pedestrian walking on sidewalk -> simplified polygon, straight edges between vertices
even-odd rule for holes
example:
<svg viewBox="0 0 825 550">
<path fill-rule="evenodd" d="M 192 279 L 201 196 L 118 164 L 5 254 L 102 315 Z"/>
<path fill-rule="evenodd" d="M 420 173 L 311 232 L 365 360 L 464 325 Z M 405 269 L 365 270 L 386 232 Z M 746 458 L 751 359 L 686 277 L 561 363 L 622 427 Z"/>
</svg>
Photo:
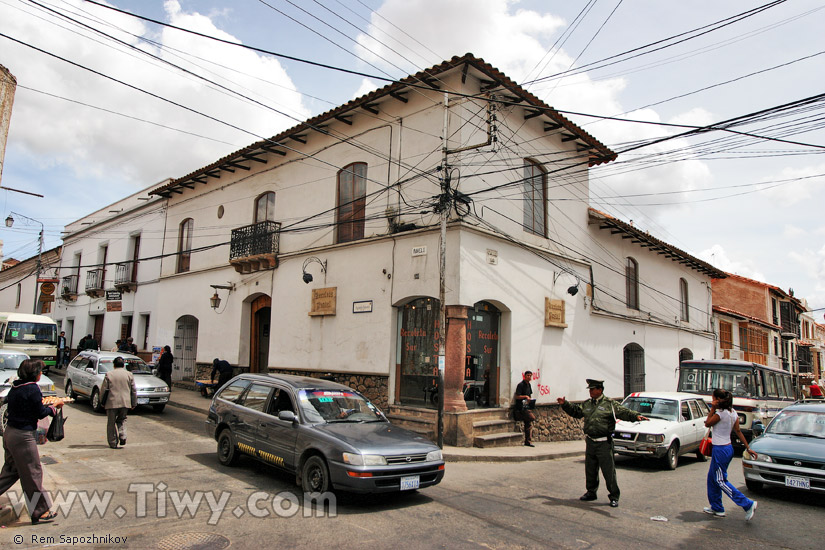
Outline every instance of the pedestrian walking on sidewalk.
<svg viewBox="0 0 825 550">
<path fill-rule="evenodd" d="M 170 345 L 165 345 L 163 351 L 158 361 L 157 365 L 158 377 L 166 383 L 171 393 L 172 383 L 171 378 L 174 358 L 171 352 Z"/>
<path fill-rule="evenodd" d="M 524 422 L 524 446 L 534 447 L 532 440 L 532 425 L 535 420 L 535 416 L 529 406 L 531 400 L 532 392 L 531 382 L 533 372 L 528 370 L 524 372 L 522 381 L 516 387 L 514 398 L 514 419 Z"/>
<path fill-rule="evenodd" d="M 37 383 L 42 376 L 43 361 L 30 359 L 22 362 L 18 369 L 18 380 L 15 380 L 7 396 L 8 410 L 8 423 L 3 436 L 3 446 L 5 454 L 5 462 L 0 473 L 0 494 L 4 493 L 19 480 L 27 500 L 32 524 L 50 522 L 57 518 L 57 513 L 50 511 L 51 503 L 49 495 L 44 490 L 42 484 L 43 472 L 35 437 L 38 420 L 50 416 L 54 416 L 57 408 L 63 407 L 62 401 L 50 407 L 43 405 L 41 391 Z"/>
<path fill-rule="evenodd" d="M 757 454 L 750 450 L 748 443 L 740 429 L 738 415 L 732 409 L 733 397 L 730 391 L 722 389 L 714 389 L 712 396 L 712 406 L 705 423 L 705 427 L 712 427 L 712 455 L 707 478 L 707 493 L 709 505 L 702 510 L 706 513 L 718 517 L 722 517 L 726 515 L 722 501 L 723 492 L 745 511 L 746 522 L 751 520 L 757 507 L 757 501 L 751 500 L 744 495 L 727 480 L 727 469 L 733 457 L 733 448 L 731 442 L 731 433 L 734 432 L 750 454 L 756 459 Z"/>
<path fill-rule="evenodd" d="M 114 369 L 107 372 L 101 387 L 101 398 L 107 413 L 107 440 L 110 447 L 114 449 L 118 447 L 118 443 L 122 446 L 126 445 L 127 434 L 126 429 L 126 421 L 129 410 L 135 408 L 137 404 L 136 388 L 133 374 L 124 368 L 124 361 L 122 357 L 116 357 L 113 362 Z"/>
<path fill-rule="evenodd" d="M 574 418 L 584 418 L 583 428 L 586 438 L 585 466 L 586 482 L 586 493 L 579 498 L 584 501 L 592 501 L 597 499 L 597 492 L 599 485 L 599 470 L 600 468 L 607 487 L 611 507 L 618 507 L 620 494 L 615 467 L 613 441 L 612 437 L 617 419 L 629 421 L 647 421 L 647 418 L 617 403 L 604 395 L 604 384 L 602 380 L 586 379 L 587 385 L 591 397 L 580 405 L 569 403 L 564 396 L 556 399 L 566 413 Z"/>
</svg>

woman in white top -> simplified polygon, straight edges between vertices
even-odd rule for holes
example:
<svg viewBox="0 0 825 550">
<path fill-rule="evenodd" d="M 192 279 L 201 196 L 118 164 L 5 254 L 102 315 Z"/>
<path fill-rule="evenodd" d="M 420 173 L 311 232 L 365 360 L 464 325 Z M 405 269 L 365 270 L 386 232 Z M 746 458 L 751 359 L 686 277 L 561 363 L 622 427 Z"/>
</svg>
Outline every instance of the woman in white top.
<svg viewBox="0 0 825 550">
<path fill-rule="evenodd" d="M 738 416 L 732 409 L 733 396 L 729 391 L 722 389 L 715 389 L 712 395 L 712 406 L 708 417 L 705 422 L 705 427 L 713 427 L 712 444 L 712 455 L 707 480 L 707 493 L 710 506 L 704 508 L 704 512 L 719 517 L 725 517 L 725 513 L 722 501 L 723 492 L 746 512 L 745 518 L 747 522 L 752 518 L 757 507 L 757 502 L 749 499 L 730 483 L 727 478 L 727 469 L 733 457 L 733 448 L 731 442 L 731 433 L 735 431 L 736 435 L 750 453 L 755 457 L 756 453 L 750 450 L 746 439 L 742 433 L 739 424 Z"/>
</svg>

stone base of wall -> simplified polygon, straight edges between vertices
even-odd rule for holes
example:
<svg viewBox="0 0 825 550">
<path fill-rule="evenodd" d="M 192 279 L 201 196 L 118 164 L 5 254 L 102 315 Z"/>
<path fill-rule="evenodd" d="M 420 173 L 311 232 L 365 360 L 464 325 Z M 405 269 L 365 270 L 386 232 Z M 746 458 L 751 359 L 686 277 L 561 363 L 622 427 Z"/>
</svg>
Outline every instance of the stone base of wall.
<svg viewBox="0 0 825 550">
<path fill-rule="evenodd" d="M 571 417 L 564 412 L 558 404 L 550 405 L 537 405 L 534 411 L 536 418 L 532 428 L 534 441 L 567 441 L 583 439 L 584 435 L 582 429 L 583 423 L 582 419 L 576 419 Z M 523 432 L 523 422 L 516 422 L 517 430 Z"/>
</svg>

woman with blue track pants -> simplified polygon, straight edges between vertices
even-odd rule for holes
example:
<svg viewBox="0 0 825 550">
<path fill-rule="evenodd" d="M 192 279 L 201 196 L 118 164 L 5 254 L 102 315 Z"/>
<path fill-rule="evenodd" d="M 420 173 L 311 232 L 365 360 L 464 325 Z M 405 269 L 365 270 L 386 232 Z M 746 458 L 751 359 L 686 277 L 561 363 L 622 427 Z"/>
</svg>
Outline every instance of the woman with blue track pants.
<svg viewBox="0 0 825 550">
<path fill-rule="evenodd" d="M 727 469 L 733 457 L 733 448 L 731 442 L 731 434 L 734 430 L 737 436 L 751 454 L 756 458 L 756 453 L 750 450 L 746 439 L 742 433 L 739 424 L 738 416 L 732 409 L 733 396 L 729 391 L 722 389 L 715 389 L 712 395 L 712 406 L 708 417 L 705 422 L 705 427 L 713 427 L 712 444 L 712 455 L 707 480 L 707 491 L 709 506 L 702 509 L 705 513 L 718 517 L 726 517 L 722 500 L 722 493 L 726 494 L 737 505 L 745 509 L 745 521 L 750 521 L 757 507 L 757 501 L 750 500 L 730 483 L 727 478 Z"/>
</svg>

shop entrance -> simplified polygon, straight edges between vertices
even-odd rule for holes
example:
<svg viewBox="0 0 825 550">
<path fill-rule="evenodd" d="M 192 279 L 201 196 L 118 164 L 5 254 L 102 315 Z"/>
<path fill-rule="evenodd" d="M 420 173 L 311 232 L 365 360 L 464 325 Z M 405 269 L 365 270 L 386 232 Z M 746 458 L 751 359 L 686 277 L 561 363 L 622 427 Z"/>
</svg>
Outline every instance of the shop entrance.
<svg viewBox="0 0 825 550">
<path fill-rule="evenodd" d="M 476 303 L 468 313 L 466 335 L 467 345 L 464 387 L 464 398 L 468 408 L 489 408 L 498 406 L 499 356 L 500 311 L 493 305 L 483 301 Z"/>
<path fill-rule="evenodd" d="M 251 303 L 252 325 L 250 347 L 250 372 L 256 373 L 268 371 L 268 364 L 270 333 L 271 313 L 271 297 L 264 295 L 257 298 Z"/>
<path fill-rule="evenodd" d="M 440 335 L 438 329 L 439 322 L 440 302 L 434 298 L 420 298 L 401 307 L 399 313 L 399 326 L 396 394 L 402 405 L 432 408 L 437 408 L 438 390 L 438 351 Z"/>
</svg>

